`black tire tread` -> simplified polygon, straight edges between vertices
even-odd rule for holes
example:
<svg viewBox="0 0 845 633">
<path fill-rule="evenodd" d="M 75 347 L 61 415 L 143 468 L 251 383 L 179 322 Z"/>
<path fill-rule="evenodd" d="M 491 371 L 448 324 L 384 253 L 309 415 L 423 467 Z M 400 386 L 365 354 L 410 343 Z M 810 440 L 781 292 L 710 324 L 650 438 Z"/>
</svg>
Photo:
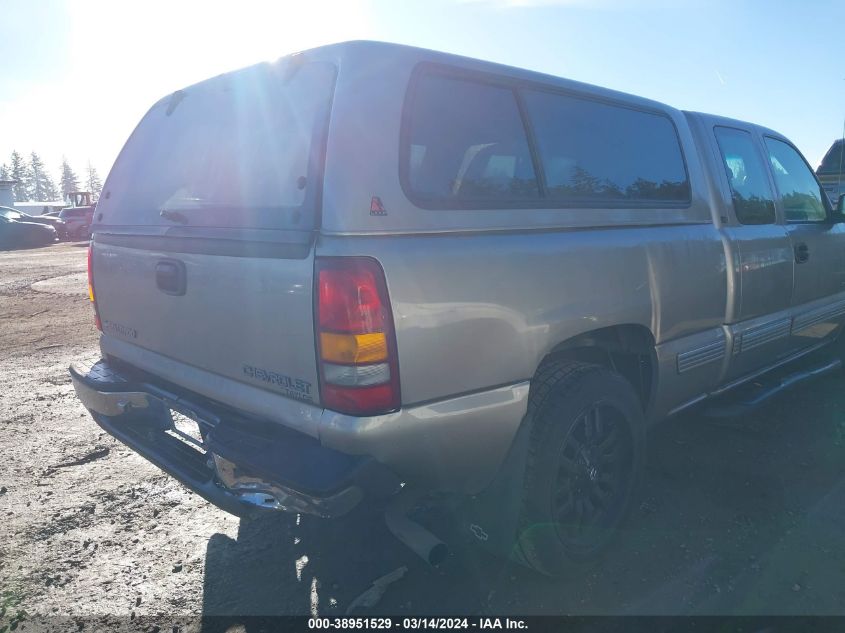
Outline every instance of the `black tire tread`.
<svg viewBox="0 0 845 633">
<path fill-rule="evenodd" d="M 535 479 L 546 427 L 557 421 L 543 414 L 559 401 L 572 398 L 585 376 L 596 373 L 606 373 L 610 377 L 624 381 L 622 377 L 601 365 L 566 359 L 568 360 L 553 361 L 541 366 L 531 383 L 531 391 L 524 423 L 529 425 L 530 432 L 519 524 L 520 535 L 528 527 L 530 514 L 528 506 L 528 502 Z M 559 572 L 546 564 L 547 559 L 531 539 L 518 537 L 517 552 L 524 563 L 543 575 L 554 576 Z"/>
</svg>

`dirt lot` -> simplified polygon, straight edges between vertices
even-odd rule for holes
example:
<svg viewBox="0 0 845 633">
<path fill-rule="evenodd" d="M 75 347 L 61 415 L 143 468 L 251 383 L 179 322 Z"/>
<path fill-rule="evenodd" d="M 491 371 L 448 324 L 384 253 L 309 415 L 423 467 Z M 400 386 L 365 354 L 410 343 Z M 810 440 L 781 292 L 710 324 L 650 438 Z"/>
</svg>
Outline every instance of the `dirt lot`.
<svg viewBox="0 0 845 633">
<path fill-rule="evenodd" d="M 601 561 L 576 570 L 563 581 L 550 581 L 455 540 L 456 555 L 440 570 L 429 569 L 389 535 L 380 517 L 363 509 L 334 522 L 284 515 L 245 524 L 202 501 L 101 431 L 75 398 L 66 370 L 71 361 L 96 355 L 96 333 L 85 291 L 85 245 L 66 244 L 43 249 L 0 253 L 0 371 L 6 382 L 0 393 L 0 607 L 6 607 L 0 626 L 24 610 L 30 616 L 116 616 L 143 622 L 145 616 L 227 615 L 234 624 L 245 614 L 344 614 L 350 602 L 377 578 L 404 565 L 409 570 L 368 613 L 673 614 L 845 614 L 845 400 L 841 373 L 785 396 L 752 419 L 736 421 L 727 429 L 692 413 L 667 422 L 651 433 L 647 477 L 623 533 Z"/>
</svg>

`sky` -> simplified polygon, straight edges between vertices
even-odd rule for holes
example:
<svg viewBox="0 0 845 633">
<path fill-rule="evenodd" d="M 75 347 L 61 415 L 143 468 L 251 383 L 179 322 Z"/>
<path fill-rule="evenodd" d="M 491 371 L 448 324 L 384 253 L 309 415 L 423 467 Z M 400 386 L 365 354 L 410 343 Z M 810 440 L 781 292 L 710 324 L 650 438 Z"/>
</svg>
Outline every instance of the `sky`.
<svg viewBox="0 0 845 633">
<path fill-rule="evenodd" d="M 845 2 L 834 0 L 397 0 L 216 1 L 212 0 L 0 0 L 0 162 L 7 162 L 10 151 L 38 152 L 54 175 L 64 155 L 80 176 L 89 160 L 104 178 L 129 134 L 151 104 L 178 88 L 226 71 L 323 44 L 352 39 L 372 39 L 414 45 L 522 67 L 648 97 L 682 109 L 708 112 L 760 123 L 789 136 L 815 168 L 834 139 L 842 136 L 845 119 L 845 45 L 840 34 L 845 23 Z"/>
</svg>

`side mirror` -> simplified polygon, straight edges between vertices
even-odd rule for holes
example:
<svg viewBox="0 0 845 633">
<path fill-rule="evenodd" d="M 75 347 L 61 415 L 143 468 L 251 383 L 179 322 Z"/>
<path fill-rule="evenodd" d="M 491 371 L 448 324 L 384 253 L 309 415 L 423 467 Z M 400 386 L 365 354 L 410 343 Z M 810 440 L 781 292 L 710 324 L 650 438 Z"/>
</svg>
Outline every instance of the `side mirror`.
<svg viewBox="0 0 845 633">
<path fill-rule="evenodd" d="M 840 194 L 834 207 L 831 216 L 830 221 L 835 224 L 841 223 L 845 223 L 845 194 Z"/>
</svg>

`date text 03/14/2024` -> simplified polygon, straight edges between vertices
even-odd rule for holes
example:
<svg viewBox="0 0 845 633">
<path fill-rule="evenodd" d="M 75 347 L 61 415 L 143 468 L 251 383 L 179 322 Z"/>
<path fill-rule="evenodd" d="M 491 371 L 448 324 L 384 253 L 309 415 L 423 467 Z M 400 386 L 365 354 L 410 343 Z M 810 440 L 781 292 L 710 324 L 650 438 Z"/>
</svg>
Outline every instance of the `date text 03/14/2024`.
<svg viewBox="0 0 845 633">
<path fill-rule="evenodd" d="M 527 624 L 524 620 L 516 618 L 483 617 L 471 618 L 440 618 L 408 617 L 398 620 L 387 617 L 357 618 L 351 617 L 343 618 L 308 618 L 308 629 L 375 629 L 388 630 L 397 629 L 404 630 L 439 629 L 518 630 L 527 630 Z"/>
</svg>

